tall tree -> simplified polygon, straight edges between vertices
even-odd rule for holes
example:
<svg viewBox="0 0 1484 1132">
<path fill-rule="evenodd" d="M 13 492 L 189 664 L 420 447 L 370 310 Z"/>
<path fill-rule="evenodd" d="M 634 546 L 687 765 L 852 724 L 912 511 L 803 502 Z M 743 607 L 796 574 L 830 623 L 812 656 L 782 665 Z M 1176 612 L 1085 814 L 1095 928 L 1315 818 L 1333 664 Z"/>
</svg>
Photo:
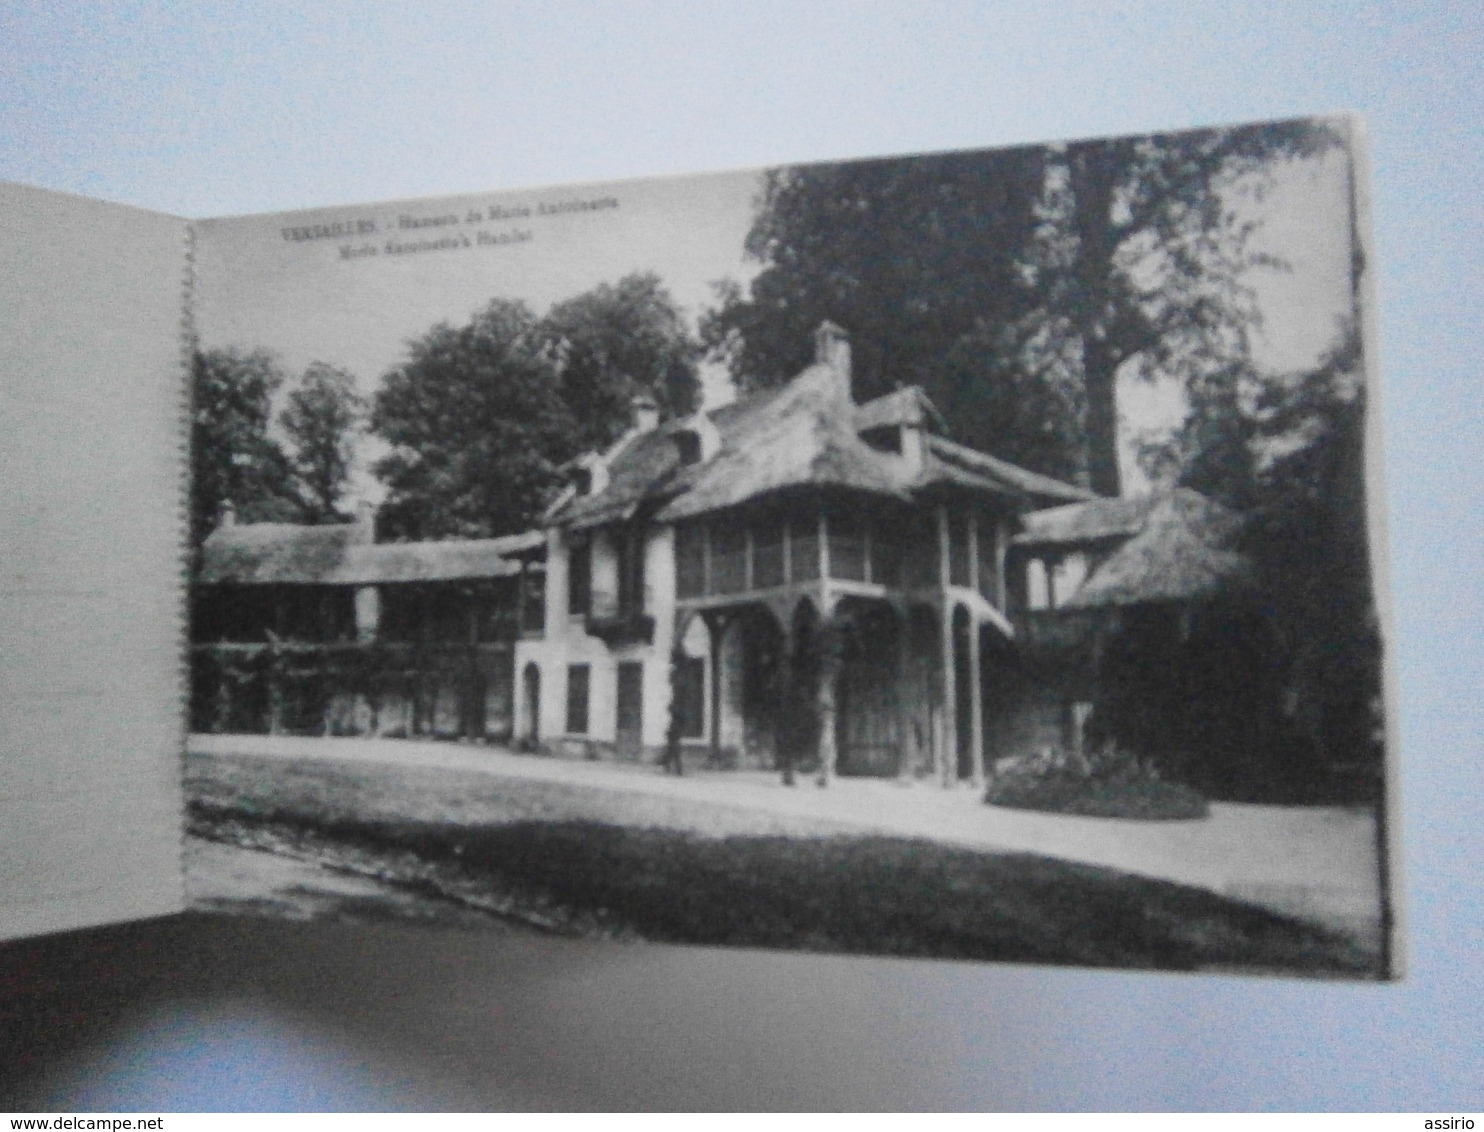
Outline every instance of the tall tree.
<svg viewBox="0 0 1484 1132">
<path fill-rule="evenodd" d="M 385 533 L 407 538 L 486 537 L 524 530 L 536 519 L 558 481 L 557 467 L 577 451 L 580 430 L 562 395 L 557 364 L 536 315 L 522 302 L 496 299 L 460 328 L 441 323 L 409 345 L 408 360 L 387 374 L 372 403 L 371 428 L 391 449 L 373 468 L 390 491 L 380 513 Z"/>
<path fill-rule="evenodd" d="M 290 461 L 301 491 L 305 517 L 312 522 L 335 522 L 343 518 L 339 508 L 349 483 L 353 465 L 357 435 L 368 409 L 364 400 L 357 392 L 354 376 L 344 370 L 316 361 L 307 368 L 296 386 L 288 393 L 286 407 L 279 413 L 278 424 L 290 441 Z"/>
<path fill-rule="evenodd" d="M 585 449 L 606 447 L 630 425 L 633 396 L 649 392 L 671 413 L 689 412 L 697 399 L 699 346 L 657 274 L 635 273 L 557 304 L 541 319 L 521 302 L 496 299 L 462 328 L 441 324 L 410 345 L 408 361 L 387 374 L 373 404 L 370 428 L 393 448 L 373 469 L 391 491 L 382 509 L 383 528 L 395 537 L 476 537 L 515 532 L 532 525 L 560 482 L 557 467 Z"/>
<path fill-rule="evenodd" d="M 702 326 L 707 344 L 725 352 L 744 385 L 782 380 L 807 361 L 808 330 L 826 316 L 852 331 L 863 396 L 883 391 L 894 381 L 916 381 L 943 404 L 960 439 L 1058 475 L 1081 466 L 1095 491 L 1120 493 L 1117 382 L 1124 367 L 1189 383 L 1243 358 L 1257 311 L 1246 273 L 1269 261 L 1249 250 L 1253 223 L 1234 203 L 1238 188 L 1258 190 L 1275 161 L 1318 152 L 1336 137 L 1323 123 L 1291 123 L 1080 143 L 1049 147 L 778 170 L 770 174 L 746 248 L 764 266 L 747 291 L 730 284 Z M 1039 437 L 1005 405 L 1035 403 L 1048 415 Z"/>
<path fill-rule="evenodd" d="M 1325 124 L 1304 120 L 1243 127 L 1074 143 L 1053 149 L 1046 186 L 1041 251 L 1042 319 L 1050 340 L 1075 361 L 1086 399 L 1089 486 L 1107 496 L 1120 493 L 1117 388 L 1119 372 L 1132 363 L 1141 376 L 1174 378 L 1188 385 L 1246 358 L 1248 334 L 1258 316 L 1247 274 L 1252 268 L 1278 264 L 1249 250 L 1255 223 L 1234 206 L 1238 188 L 1260 192 L 1275 161 L 1312 154 L 1334 143 L 1336 136 Z"/>
<path fill-rule="evenodd" d="M 633 397 L 641 393 L 651 394 L 672 416 L 688 413 L 695 407 L 699 388 L 697 374 L 700 346 L 688 328 L 678 307 L 655 272 L 632 273 L 613 284 L 603 284 L 554 306 L 542 321 L 540 331 L 559 367 L 561 396 L 577 422 L 579 439 L 585 447 L 603 447 L 617 438 L 629 421 Z"/>
<path fill-rule="evenodd" d="M 1170 433 L 1139 442 L 1138 460 L 1150 482 L 1190 487 L 1240 513 L 1246 513 L 1257 501 L 1262 426 L 1255 409 L 1273 383 L 1271 378 L 1260 373 L 1247 358 L 1239 358 L 1188 381 L 1185 392 L 1186 414 L 1182 423 Z"/>
<path fill-rule="evenodd" d="M 294 521 L 301 517 L 300 502 L 289 460 L 270 432 L 274 397 L 286 380 L 274 357 L 265 352 L 222 349 L 195 352 L 192 365 L 191 490 L 191 545 L 198 546 L 231 508 L 246 521 Z"/>
<path fill-rule="evenodd" d="M 763 267 L 745 291 L 734 283 L 720 285 L 717 306 L 702 321 L 703 340 L 726 357 L 735 377 L 745 389 L 785 381 L 810 361 L 812 330 L 827 318 L 851 333 L 856 398 L 864 400 L 903 384 L 919 383 L 948 414 L 957 439 L 1001 454 L 1011 451 L 1047 470 L 1066 472 L 1064 445 L 1030 445 L 1016 434 L 1011 404 L 1028 397 L 1059 418 L 1050 422 L 1049 435 L 1063 437 L 1075 415 L 1076 395 L 1052 368 L 1039 372 L 1007 366 L 1039 328 L 1028 320 L 1038 301 L 1025 267 L 1037 233 L 1047 151 L 1030 148 L 778 169 L 769 174 L 745 249 Z"/>
<path fill-rule="evenodd" d="M 1289 712 L 1323 765 L 1349 764 L 1378 774 L 1381 766 L 1381 646 L 1371 570 L 1365 494 L 1365 402 L 1360 337 L 1353 323 L 1314 370 L 1270 385 L 1258 402 L 1256 489 L 1245 541 L 1260 573 L 1272 621 L 1285 642 Z"/>
<path fill-rule="evenodd" d="M 1244 635 L 1271 643 L 1268 655 L 1253 657 L 1247 672 L 1230 662 L 1222 670 L 1229 700 L 1251 719 L 1268 718 L 1291 739 L 1264 773 L 1288 790 L 1313 793 L 1339 764 L 1372 774 L 1370 786 L 1379 787 L 1381 655 L 1370 568 L 1365 505 L 1364 442 L 1365 405 L 1359 336 L 1352 322 L 1342 327 L 1334 346 L 1310 370 L 1281 376 L 1221 370 L 1195 386 L 1186 423 L 1159 453 L 1177 481 L 1240 509 L 1247 517 L 1238 543 L 1256 569 L 1245 612 L 1260 619 L 1260 627 Z M 1241 698 L 1240 687 L 1265 693 Z M 1200 706 L 1199 696 L 1187 695 L 1187 703 Z"/>
</svg>

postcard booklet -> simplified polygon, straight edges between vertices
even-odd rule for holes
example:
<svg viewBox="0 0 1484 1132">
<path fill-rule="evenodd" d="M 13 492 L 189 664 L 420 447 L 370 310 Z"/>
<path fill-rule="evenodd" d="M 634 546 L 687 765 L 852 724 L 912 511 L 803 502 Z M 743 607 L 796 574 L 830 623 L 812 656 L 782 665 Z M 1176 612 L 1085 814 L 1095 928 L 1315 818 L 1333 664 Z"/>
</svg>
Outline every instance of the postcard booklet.
<svg viewBox="0 0 1484 1132">
<path fill-rule="evenodd" d="M 1398 975 L 1391 722 L 1363 131 L 1356 120 L 1331 117 L 1142 136 L 188 221 L 21 186 L 0 186 L 0 538 L 0 938 L 197 909 L 704 944 L 945 958 L 1380 979 Z"/>
</svg>

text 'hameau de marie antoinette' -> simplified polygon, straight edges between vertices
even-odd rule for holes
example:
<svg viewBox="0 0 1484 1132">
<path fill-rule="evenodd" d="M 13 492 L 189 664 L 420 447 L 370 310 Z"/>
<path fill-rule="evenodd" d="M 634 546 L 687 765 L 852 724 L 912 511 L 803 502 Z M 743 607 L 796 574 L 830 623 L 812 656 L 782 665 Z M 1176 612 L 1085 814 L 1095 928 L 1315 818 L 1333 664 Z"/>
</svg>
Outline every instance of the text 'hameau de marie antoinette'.
<svg viewBox="0 0 1484 1132">
<path fill-rule="evenodd" d="M 340 259 L 348 259 L 483 247 L 501 247 L 527 243 L 535 239 L 535 230 L 511 223 L 535 218 L 570 216 L 618 209 L 619 201 L 613 197 L 575 198 L 516 205 L 490 205 L 424 216 L 398 212 L 393 218 L 362 217 L 341 221 L 281 227 L 281 239 L 290 243 L 337 240 Z M 512 226 L 494 229 L 482 226 L 503 222 Z"/>
</svg>

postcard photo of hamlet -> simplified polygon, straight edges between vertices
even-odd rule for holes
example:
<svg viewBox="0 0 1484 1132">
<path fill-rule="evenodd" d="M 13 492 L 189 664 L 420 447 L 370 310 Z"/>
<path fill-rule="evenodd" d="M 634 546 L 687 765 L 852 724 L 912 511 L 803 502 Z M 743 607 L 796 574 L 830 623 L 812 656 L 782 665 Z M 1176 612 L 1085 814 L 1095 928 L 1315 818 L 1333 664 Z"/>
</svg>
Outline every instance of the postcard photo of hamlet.
<svg viewBox="0 0 1484 1132">
<path fill-rule="evenodd" d="M 1363 137 L 1349 119 L 1314 119 L 1139 137 L 497 193 L 206 221 L 195 226 L 187 885 L 194 907 L 285 916 L 396 920 L 500 932 L 937 958 L 1373 979 L 1395 976 L 1386 815 L 1389 766 L 1368 431 Z"/>
</svg>

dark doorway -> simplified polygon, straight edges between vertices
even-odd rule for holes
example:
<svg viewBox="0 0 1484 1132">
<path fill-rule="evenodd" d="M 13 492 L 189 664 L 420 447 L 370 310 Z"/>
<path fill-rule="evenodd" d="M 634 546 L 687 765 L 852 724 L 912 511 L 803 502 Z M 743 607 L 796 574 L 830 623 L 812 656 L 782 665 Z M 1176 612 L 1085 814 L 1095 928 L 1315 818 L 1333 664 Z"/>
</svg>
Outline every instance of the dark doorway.
<svg viewBox="0 0 1484 1132">
<path fill-rule="evenodd" d="M 773 615 L 764 609 L 754 608 L 742 614 L 738 623 L 743 661 L 741 699 L 743 730 L 739 765 L 764 767 L 778 765 L 781 684 L 780 668 L 786 643 L 782 629 Z"/>
<path fill-rule="evenodd" d="M 898 627 L 896 616 L 889 607 L 868 604 L 851 610 L 838 693 L 839 774 L 847 776 L 892 777 L 899 773 L 901 754 L 899 698 L 905 691 L 899 686 Z"/>
<path fill-rule="evenodd" d="M 811 602 L 801 601 L 795 610 L 792 623 L 793 637 L 792 678 L 787 686 L 780 690 L 778 709 L 777 754 L 780 764 L 802 771 L 814 770 L 818 764 L 818 725 L 815 704 L 819 672 L 819 621 Z"/>
<path fill-rule="evenodd" d="M 641 662 L 627 661 L 617 665 L 616 728 L 615 736 L 618 753 L 624 757 L 639 758 L 643 749 L 643 666 Z"/>
</svg>

